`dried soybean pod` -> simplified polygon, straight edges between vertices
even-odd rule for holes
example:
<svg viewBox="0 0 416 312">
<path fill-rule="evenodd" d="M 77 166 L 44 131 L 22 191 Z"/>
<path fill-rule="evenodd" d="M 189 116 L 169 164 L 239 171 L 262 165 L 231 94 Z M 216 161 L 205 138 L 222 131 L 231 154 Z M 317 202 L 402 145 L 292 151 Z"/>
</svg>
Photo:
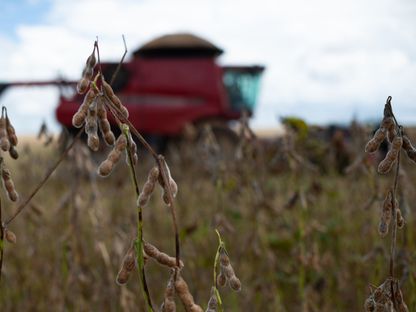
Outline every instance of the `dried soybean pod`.
<svg viewBox="0 0 416 312">
<path fill-rule="evenodd" d="M 409 159 L 410 159 L 414 162 L 416 162 L 416 150 L 411 143 L 410 139 L 405 135 L 402 136 L 403 142 L 402 147 L 405 151 Z"/>
<path fill-rule="evenodd" d="M 127 146 L 127 141 L 124 135 L 122 134 L 120 134 L 120 135 L 117 139 L 115 146 L 115 147 L 117 150 L 122 152 Z"/>
<path fill-rule="evenodd" d="M 18 139 L 16 135 L 15 129 L 14 128 L 10 121 L 10 120 L 7 114 L 6 115 L 6 129 L 9 141 L 10 141 L 11 146 L 16 146 L 18 143 Z"/>
<path fill-rule="evenodd" d="M 395 128 L 394 124 L 395 126 L 394 120 L 392 116 L 387 116 L 389 117 L 384 117 L 380 125 L 380 128 L 385 129 L 387 132 L 387 139 L 390 141 L 388 142 L 392 142 L 397 135 Z"/>
<path fill-rule="evenodd" d="M 145 206 L 146 206 L 154 189 L 155 185 L 154 183 L 147 181 L 144 185 L 140 194 L 137 201 L 138 206 L 144 207 Z"/>
<path fill-rule="evenodd" d="M 224 266 L 223 265 L 224 274 L 228 281 L 230 281 L 230 280 L 234 275 L 235 277 L 235 273 L 233 268 L 230 263 L 228 265 Z"/>
<path fill-rule="evenodd" d="M 9 156 L 10 154 L 11 158 L 16 159 L 18 159 L 19 155 L 17 151 L 14 146 L 11 145 L 9 151 Z"/>
<path fill-rule="evenodd" d="M 159 174 L 159 170 L 157 167 L 153 167 L 150 171 L 148 175 L 147 181 L 146 181 L 138 198 L 137 203 L 139 206 L 144 207 L 148 202 L 152 193 L 153 193 L 157 179 L 157 177 Z"/>
<path fill-rule="evenodd" d="M 11 231 L 6 228 L 4 230 L 4 235 L 6 240 L 11 243 L 14 244 L 16 243 L 17 239 L 15 233 Z"/>
<path fill-rule="evenodd" d="M 118 138 L 112 150 L 107 157 L 107 159 L 102 162 L 98 168 L 98 174 L 103 177 L 104 177 L 108 176 L 111 172 L 114 166 L 119 160 L 121 156 L 122 152 L 126 147 L 127 143 L 125 138 L 123 134 L 121 134 Z"/>
<path fill-rule="evenodd" d="M 18 194 L 15 188 L 15 186 L 11 178 L 11 174 L 9 170 L 8 169 L 3 167 L 2 171 L 2 175 L 3 185 L 7 193 L 10 200 L 14 202 L 16 202 L 18 198 Z"/>
<path fill-rule="evenodd" d="M 111 146 L 115 143 L 115 137 L 112 131 L 111 132 L 111 127 L 107 117 L 107 113 L 105 108 L 105 104 L 103 103 L 104 99 L 101 95 L 97 100 L 97 115 L 99 123 L 99 127 L 102 135 L 103 136 L 106 143 Z"/>
<path fill-rule="evenodd" d="M 371 153 L 375 152 L 379 147 L 381 143 L 382 143 L 386 136 L 386 129 L 382 128 L 379 128 L 375 133 L 372 139 L 366 144 L 365 149 L 366 152 Z"/>
<path fill-rule="evenodd" d="M 174 298 L 175 293 L 174 278 L 174 271 L 173 271 L 166 287 L 164 295 L 164 301 L 162 305 L 161 311 L 164 312 L 175 312 L 176 310 L 176 306 Z"/>
<path fill-rule="evenodd" d="M 154 166 L 150 171 L 148 176 L 148 180 L 154 182 L 152 183 L 156 183 L 158 180 L 160 174 L 159 172 L 159 168 L 156 166 Z"/>
<path fill-rule="evenodd" d="M 222 265 L 220 271 L 220 272 L 218 276 L 217 277 L 217 284 L 222 287 L 224 287 L 225 286 L 227 282 L 227 278 L 226 278 L 224 273 L 223 270 Z"/>
<path fill-rule="evenodd" d="M 382 216 L 389 225 L 391 220 L 393 208 L 392 197 L 392 190 L 390 189 L 385 198 L 383 202 L 382 211 Z"/>
<path fill-rule="evenodd" d="M 100 165 L 98 168 L 97 172 L 100 176 L 105 177 L 106 177 L 111 173 L 114 166 L 114 164 L 113 162 L 108 160 L 104 160 Z"/>
<path fill-rule="evenodd" d="M 93 52 L 87 59 L 86 63 L 86 67 L 93 68 L 95 67 L 97 61 L 96 60 L 95 54 L 94 52 L 96 51 L 93 51 Z"/>
<path fill-rule="evenodd" d="M 395 124 L 394 125 L 394 120 L 392 116 L 386 116 L 388 117 L 384 117 L 380 125 L 380 128 L 382 128 L 389 131 L 389 130 L 393 129 Z"/>
<path fill-rule="evenodd" d="M 235 274 L 229 279 L 229 284 L 232 290 L 233 289 L 235 291 L 240 291 L 241 289 L 241 283 L 239 279 L 237 278 Z"/>
<path fill-rule="evenodd" d="M 385 220 L 381 219 L 379 224 L 378 231 L 381 237 L 385 237 L 388 233 L 389 228 L 389 224 L 387 224 Z"/>
<path fill-rule="evenodd" d="M 378 172 L 382 174 L 388 173 L 391 169 L 395 161 L 397 160 L 399 152 L 401 148 L 403 140 L 400 136 L 396 136 L 393 140 L 390 149 L 386 155 L 386 156 L 380 163 L 378 167 Z"/>
<path fill-rule="evenodd" d="M 4 116 L 1 116 L 0 121 L 0 146 L 3 151 L 8 151 L 10 147 L 10 143 L 8 137 L 6 127 L 6 120 Z"/>
<path fill-rule="evenodd" d="M 402 148 L 407 152 L 409 150 L 415 150 L 415 148 L 413 147 L 411 142 L 408 136 L 407 135 L 403 135 L 402 138 L 403 139 Z"/>
<path fill-rule="evenodd" d="M 194 299 L 192 295 L 189 290 L 188 286 L 184 279 L 180 276 L 179 272 L 178 271 L 177 276 L 175 282 L 175 289 L 184 307 L 186 312 L 203 312 L 203 309 L 199 306 L 195 304 Z"/>
<path fill-rule="evenodd" d="M 82 77 L 78 83 L 76 89 L 78 94 L 83 94 L 87 91 L 90 84 L 90 80 L 86 78 Z"/>
<path fill-rule="evenodd" d="M 97 118 L 97 108 L 96 101 L 93 101 L 90 105 L 88 109 L 88 114 L 87 112 L 85 131 L 88 137 L 87 143 L 90 148 L 94 151 L 97 151 L 99 148 L 99 140 L 97 132 L 98 131 Z"/>
<path fill-rule="evenodd" d="M 82 74 L 83 78 L 85 78 L 89 80 L 92 80 L 94 72 L 94 68 L 96 63 L 95 53 L 95 50 L 94 50 L 91 55 L 87 58 L 85 67 Z"/>
<path fill-rule="evenodd" d="M 126 107 L 123 106 L 122 103 L 119 98 L 115 95 L 113 90 L 111 86 L 104 80 L 103 81 L 103 85 L 104 91 L 108 98 L 115 107 L 118 108 L 124 117 L 127 118 L 129 117 L 129 113 Z"/>
<path fill-rule="evenodd" d="M 166 171 L 167 178 L 169 182 L 171 192 L 173 197 L 176 197 L 178 191 L 178 187 L 171 175 L 170 170 L 166 162 L 164 160 L 163 164 Z M 163 179 L 162 174 L 160 174 L 158 178 L 158 181 L 163 190 L 162 194 L 162 198 L 165 203 L 165 204 L 170 205 L 170 201 L 168 195 L 168 190 Z"/>
<path fill-rule="evenodd" d="M 87 116 L 89 107 L 90 105 L 93 101 L 96 95 L 96 92 L 92 89 L 90 89 L 85 96 L 83 102 L 78 109 L 78 110 L 74 115 L 72 119 L 72 125 L 77 128 L 81 128 Z"/>
<path fill-rule="evenodd" d="M 229 266 L 230 262 L 229 258 L 224 248 L 221 248 L 219 252 L 219 257 L 220 265 L 223 267 Z"/>
<path fill-rule="evenodd" d="M 138 161 L 137 148 L 137 146 L 132 137 L 130 133 L 128 135 L 128 141 L 130 146 L 130 150 L 132 157 L 133 165 L 136 165 Z M 126 162 L 129 166 L 130 162 L 129 159 L 129 155 L 130 154 L 126 153 Z"/>
<path fill-rule="evenodd" d="M 367 298 L 365 302 L 364 307 L 366 312 L 374 312 L 375 310 L 376 303 L 375 302 L 371 295 L 370 297 Z"/>
<path fill-rule="evenodd" d="M 208 306 L 206 312 L 210 312 L 215 311 L 213 312 L 217 311 L 218 305 L 218 300 L 216 294 L 215 288 L 213 286 L 211 289 L 210 297 L 208 302 Z"/>
<path fill-rule="evenodd" d="M 399 229 L 403 228 L 405 223 L 405 221 L 401 213 L 401 212 L 400 208 L 396 208 L 396 222 Z"/>
<path fill-rule="evenodd" d="M 160 264 L 171 268 L 176 268 L 176 258 L 170 256 L 163 252 L 162 252 L 153 245 L 149 243 L 144 241 L 143 248 L 143 249 L 146 254 L 147 255 L 155 260 Z M 185 267 L 182 261 L 180 261 L 180 268 L 181 268 Z"/>
<path fill-rule="evenodd" d="M 135 269 L 136 265 L 136 263 L 135 254 L 133 246 L 131 246 L 124 257 L 123 260 L 120 270 L 117 276 L 117 283 L 121 285 L 126 283 L 129 277 L 131 272 Z"/>
</svg>

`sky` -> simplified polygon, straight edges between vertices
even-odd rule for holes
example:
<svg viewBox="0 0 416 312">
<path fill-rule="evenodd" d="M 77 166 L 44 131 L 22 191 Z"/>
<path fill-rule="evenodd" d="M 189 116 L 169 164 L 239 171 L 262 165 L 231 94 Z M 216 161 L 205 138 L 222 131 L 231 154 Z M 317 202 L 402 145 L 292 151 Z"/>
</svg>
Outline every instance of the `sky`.
<svg viewBox="0 0 416 312">
<path fill-rule="evenodd" d="M 363 120 L 379 119 L 387 96 L 393 96 L 393 107 L 398 118 L 404 123 L 416 123 L 416 21 L 416 2 L 412 0 L 351 0 L 347 1 L 327 0 L 255 0 L 41 0 L 0 0 L 0 82 L 8 81 L 53 79 L 60 76 L 70 79 L 78 79 L 96 36 L 99 36 L 101 59 L 109 61 L 118 61 L 123 52 L 122 34 L 126 35 L 128 50 L 132 51 L 155 36 L 176 32 L 190 32 L 208 39 L 226 51 L 219 59 L 220 64 L 248 65 L 257 64 L 266 66 L 254 119 L 250 122 L 254 128 L 268 128 L 276 126 L 280 116 L 298 116 L 312 123 L 348 123 L 353 117 Z M 8 89 L 0 98 L 0 104 L 6 106 L 19 134 L 35 133 L 44 119 L 53 130 L 59 130 L 54 115 L 58 99 L 58 90 L 52 87 L 44 88 Z"/>
</svg>

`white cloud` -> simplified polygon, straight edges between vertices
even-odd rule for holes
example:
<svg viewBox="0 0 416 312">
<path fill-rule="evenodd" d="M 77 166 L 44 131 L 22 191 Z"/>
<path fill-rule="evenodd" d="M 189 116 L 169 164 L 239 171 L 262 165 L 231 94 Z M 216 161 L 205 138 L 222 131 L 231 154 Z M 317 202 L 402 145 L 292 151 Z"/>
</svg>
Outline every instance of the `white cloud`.
<svg viewBox="0 0 416 312">
<path fill-rule="evenodd" d="M 225 49 L 225 54 L 219 60 L 223 63 L 242 64 L 259 63 L 267 66 L 263 81 L 255 126 L 273 126 L 277 115 L 290 114 L 298 115 L 312 121 L 348 120 L 354 113 L 363 118 L 374 113 L 378 115 L 387 96 L 391 94 L 398 114 L 404 112 L 408 121 L 416 123 L 416 115 L 411 108 L 416 98 L 415 84 L 416 80 L 416 22 L 415 18 L 416 6 L 412 1 L 398 0 L 361 1 L 305 0 L 284 1 L 270 0 L 226 0 L 126 1 L 106 0 L 72 1 L 54 0 L 43 24 L 33 26 L 21 25 L 17 31 L 18 37 L 15 43 L 0 37 L 2 48 L 0 62 L 0 79 L 50 79 L 60 74 L 74 79 L 79 76 L 85 57 L 89 54 L 95 35 L 99 36 L 102 60 L 118 60 L 123 51 L 121 34 L 125 34 L 130 51 L 154 36 L 176 31 L 191 31 L 206 37 Z M 10 91 L 9 99 L 2 98 L 0 104 L 11 103 L 10 96 L 19 108 L 15 111 L 18 116 L 23 112 L 31 112 L 24 100 L 18 101 L 19 97 L 27 97 L 27 91 Z M 40 113 L 53 116 L 54 100 L 50 92 L 37 106 L 35 95 L 30 95 L 32 105 L 38 107 Z"/>
</svg>

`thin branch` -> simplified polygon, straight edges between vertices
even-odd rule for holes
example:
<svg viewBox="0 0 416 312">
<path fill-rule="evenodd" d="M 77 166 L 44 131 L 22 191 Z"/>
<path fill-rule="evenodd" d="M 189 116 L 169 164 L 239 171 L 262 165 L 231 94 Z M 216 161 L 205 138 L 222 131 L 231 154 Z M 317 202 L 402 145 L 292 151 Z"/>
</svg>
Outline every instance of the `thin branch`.
<svg viewBox="0 0 416 312">
<path fill-rule="evenodd" d="M 124 35 L 122 35 L 122 37 L 124 45 L 125 50 L 123 55 L 117 67 L 112 76 L 110 81 L 110 85 L 112 85 L 117 75 L 120 70 L 121 66 L 128 51 L 127 52 L 127 47 Z"/>
</svg>

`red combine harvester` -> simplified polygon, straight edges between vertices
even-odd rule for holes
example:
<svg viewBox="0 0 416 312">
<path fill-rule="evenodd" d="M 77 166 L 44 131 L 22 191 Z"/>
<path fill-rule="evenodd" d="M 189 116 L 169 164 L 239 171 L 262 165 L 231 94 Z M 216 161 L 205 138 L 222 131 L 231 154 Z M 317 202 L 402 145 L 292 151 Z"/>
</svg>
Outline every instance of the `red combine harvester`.
<svg viewBox="0 0 416 312">
<path fill-rule="evenodd" d="M 123 63 L 113 84 L 113 88 L 129 111 L 132 124 L 144 135 L 151 138 L 166 138 L 180 136 L 186 126 L 190 124 L 197 127 L 207 123 L 219 128 L 226 127 L 229 121 L 239 119 L 244 110 L 252 115 L 256 102 L 260 79 L 264 66 L 220 66 L 215 59 L 224 51 L 207 41 L 191 34 L 173 34 L 163 36 L 153 40 L 144 45 L 134 52 L 130 61 Z M 70 97 L 60 96 L 60 101 L 56 111 L 57 120 L 70 130 L 74 130 L 71 123 L 73 117 L 84 97 L 74 93 Z M 36 85 L 74 85 L 76 82 L 60 81 L 51 81 L 47 82 L 30 82 L 12 83 L 0 85 L 0 91 L 6 87 L 21 85 L 25 86 Z M 117 67 L 118 63 L 102 63 L 102 70 L 105 77 L 110 78 Z"/>
</svg>

